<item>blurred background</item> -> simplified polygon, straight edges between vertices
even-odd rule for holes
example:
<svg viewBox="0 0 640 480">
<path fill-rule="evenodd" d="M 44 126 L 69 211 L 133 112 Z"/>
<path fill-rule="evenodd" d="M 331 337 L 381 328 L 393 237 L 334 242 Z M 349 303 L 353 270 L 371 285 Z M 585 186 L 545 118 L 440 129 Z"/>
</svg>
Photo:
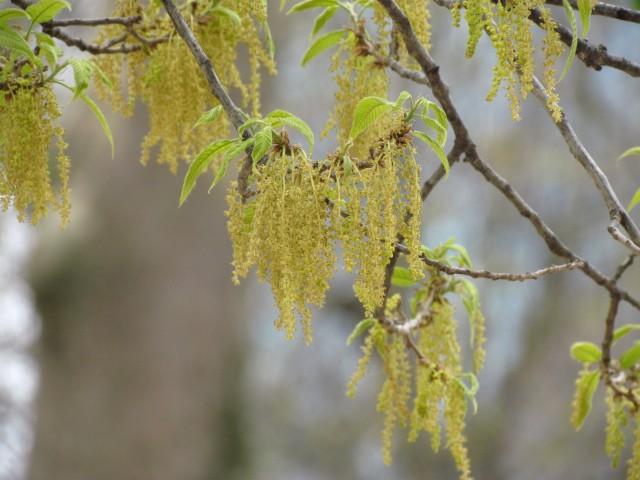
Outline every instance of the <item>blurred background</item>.
<svg viewBox="0 0 640 480">
<path fill-rule="evenodd" d="M 362 313 L 353 298 L 351 275 L 337 274 L 325 308 L 314 316 L 314 343 L 306 347 L 301 338 L 288 342 L 272 326 L 277 314 L 268 287 L 249 277 L 239 288 L 231 284 L 231 249 L 225 226 L 224 185 L 209 194 L 204 181 L 180 209 L 176 208 L 186 166 L 175 176 L 155 164 L 144 167 L 138 162 L 141 140 L 146 132 L 146 112 L 140 107 L 132 120 L 108 115 L 117 145 L 114 159 L 98 123 L 83 105 L 73 104 L 64 110 L 72 168 L 73 209 L 70 226 L 61 231 L 54 216 L 37 228 L 16 223 L 12 213 L 0 216 L 0 480 L 329 480 L 333 479 L 376 480 L 457 479 L 449 453 L 433 454 L 426 436 L 409 445 L 398 431 L 393 465 L 387 468 L 380 459 L 382 418 L 374 409 L 381 380 L 375 361 L 354 400 L 344 394 L 360 353 L 357 345 L 345 346 L 345 340 Z M 595 409 L 579 434 L 568 424 L 577 365 L 569 356 L 570 343 L 581 339 L 600 343 L 608 304 L 607 293 L 577 271 L 523 283 L 477 281 L 488 325 L 487 362 L 480 376 L 479 413 L 468 418 L 469 449 L 476 479 L 624 479 L 624 465 L 612 470 L 604 452 L 602 392 L 596 394 Z M 504 175 L 570 248 L 610 276 L 627 253 L 607 235 L 608 212 L 585 172 L 569 154 L 553 124 L 533 97 L 525 101 L 521 122 L 514 123 L 502 98 L 486 104 L 494 58 L 485 38 L 473 60 L 464 59 L 465 30 L 452 28 L 449 13 L 433 6 L 433 55 L 483 158 Z M 432 247 L 453 237 L 468 249 L 477 269 L 523 273 L 558 263 L 527 221 L 470 167 L 457 164 L 448 180 L 437 187 L 424 206 L 424 243 Z M 577 60 L 558 89 L 568 118 L 626 205 L 640 183 L 640 164 L 636 159 L 615 160 L 623 151 L 640 143 L 640 82 L 615 70 L 594 72 Z M 287 17 L 272 1 L 270 25 L 277 45 L 278 76 L 263 81 L 263 111 L 281 107 L 305 119 L 317 133 L 327 119 L 335 88 L 326 70 L 330 53 L 324 53 L 304 68 L 298 65 L 306 49 L 314 11 Z M 637 62 L 640 30 L 609 19 L 593 18 L 589 39 Z M 95 16 L 109 13 L 108 2 L 76 1 L 73 16 Z M 640 276 L 636 265 L 625 275 L 621 286 L 640 296 Z M 429 92 L 393 79 L 393 98 L 401 88 L 429 97 Z M 638 312 L 622 305 L 619 323 L 638 322 Z M 424 179 L 438 166 L 434 155 L 422 156 Z M 317 146 L 318 156 L 336 148 L 330 140 Z M 461 337 L 466 337 L 464 314 L 460 311 Z M 335 19 L 334 29 L 346 21 Z"/>
</svg>

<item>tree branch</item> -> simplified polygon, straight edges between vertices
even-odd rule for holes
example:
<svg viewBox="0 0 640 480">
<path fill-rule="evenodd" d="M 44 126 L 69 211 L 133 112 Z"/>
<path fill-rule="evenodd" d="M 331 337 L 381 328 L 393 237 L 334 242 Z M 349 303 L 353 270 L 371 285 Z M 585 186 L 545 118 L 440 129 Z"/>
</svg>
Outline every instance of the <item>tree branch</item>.
<svg viewBox="0 0 640 480">
<path fill-rule="evenodd" d="M 598 2 L 594 6 L 591 15 L 595 15 L 612 18 L 614 19 L 636 23 L 640 23 L 640 11 L 610 4 Z M 546 5 L 563 6 L 562 0 L 546 0 Z M 578 6 L 576 0 L 568 0 L 574 10 L 578 10 Z"/>
</svg>

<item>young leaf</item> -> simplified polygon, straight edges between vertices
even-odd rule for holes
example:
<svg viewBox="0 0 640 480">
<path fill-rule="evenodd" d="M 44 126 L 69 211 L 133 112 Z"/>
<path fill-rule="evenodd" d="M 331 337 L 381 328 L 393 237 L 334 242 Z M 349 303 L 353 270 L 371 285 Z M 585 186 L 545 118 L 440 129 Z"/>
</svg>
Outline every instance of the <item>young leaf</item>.
<svg viewBox="0 0 640 480">
<path fill-rule="evenodd" d="M 314 135 L 308 124 L 299 118 L 288 112 L 277 109 L 265 116 L 264 120 L 274 128 L 279 128 L 284 126 L 288 126 L 297 130 L 305 136 L 309 143 L 309 157 L 312 154 L 314 145 Z"/>
<path fill-rule="evenodd" d="M 448 159 L 442 148 L 438 142 L 427 135 L 421 132 L 414 131 L 412 134 L 429 145 L 434 152 L 439 158 L 445 170 L 445 178 L 449 176 L 450 167 Z"/>
<path fill-rule="evenodd" d="M 347 345 L 351 345 L 352 342 L 358 337 L 374 325 L 376 321 L 371 318 L 365 318 L 357 324 L 352 332 L 349 336 L 346 342 Z"/>
<path fill-rule="evenodd" d="M 638 189 L 637 189 L 634 195 L 628 205 L 627 210 L 629 213 L 640 201 L 640 188 Z"/>
<path fill-rule="evenodd" d="M 270 149 L 272 145 L 272 135 L 273 131 L 271 127 L 266 127 L 255 134 L 253 148 L 251 156 L 254 163 L 261 159 Z"/>
<path fill-rule="evenodd" d="M 190 165 L 184 180 L 179 205 L 182 205 L 194 187 L 197 179 L 204 171 L 217 154 L 223 153 L 231 147 L 236 141 L 235 139 L 220 139 L 210 144 L 201 151 Z"/>
<path fill-rule="evenodd" d="M 72 67 L 74 76 L 75 84 L 76 85 L 74 99 L 88 87 L 90 83 L 93 66 L 92 61 L 70 58 L 69 63 Z"/>
<path fill-rule="evenodd" d="M 600 348 L 592 342 L 577 342 L 572 345 L 571 350 L 571 356 L 577 361 L 583 363 L 592 363 L 600 361 L 602 353 Z"/>
<path fill-rule="evenodd" d="M 591 0 L 577 0 L 577 3 L 581 19 L 582 25 L 582 34 L 581 38 L 585 38 L 587 35 L 590 28 L 590 18 L 592 10 L 592 5 Z"/>
<path fill-rule="evenodd" d="M 333 7 L 329 7 L 324 10 L 321 14 L 316 17 L 310 36 L 310 38 L 314 37 L 325 25 L 333 16 L 339 7 L 335 6 Z"/>
<path fill-rule="evenodd" d="M 339 43 L 345 34 L 345 30 L 337 30 L 328 33 L 316 39 L 316 40 L 304 54 L 301 64 L 304 66 L 313 58 L 325 50 Z"/>
<path fill-rule="evenodd" d="M 393 271 L 391 281 L 392 285 L 400 287 L 406 287 L 411 286 L 418 283 L 413 277 L 408 269 L 403 267 L 395 267 Z"/>
<path fill-rule="evenodd" d="M 393 109 L 395 104 L 383 98 L 371 96 L 363 98 L 360 100 L 354 112 L 354 118 L 350 134 L 349 133 L 350 138 L 354 139 L 374 123 L 379 117 Z"/>
<path fill-rule="evenodd" d="M 577 410 L 574 422 L 577 430 L 580 430 L 591 409 L 593 396 L 597 388 L 600 378 L 600 370 L 595 370 L 588 373 L 579 379 L 577 387 L 577 391 L 576 406 Z"/>
<path fill-rule="evenodd" d="M 626 335 L 633 330 L 640 330 L 640 324 L 627 324 L 615 330 L 613 336 L 613 343 L 617 342 L 618 340 Z"/>
<path fill-rule="evenodd" d="M 209 10 L 213 14 L 217 14 L 229 18 L 237 26 L 241 26 L 242 21 L 240 16 L 235 11 L 228 8 L 218 5 Z"/>
<path fill-rule="evenodd" d="M 209 188 L 208 193 L 212 192 L 211 191 L 224 176 L 226 172 L 226 169 L 231 160 L 232 160 L 245 151 L 254 140 L 252 137 L 238 144 L 233 145 L 232 147 L 227 150 L 223 157 L 220 167 L 217 172 L 212 183 Z"/>
<path fill-rule="evenodd" d="M 16 18 L 21 18 L 28 17 L 25 11 L 21 9 L 10 8 L 5 10 L 0 11 L 0 23 L 5 22 L 11 19 Z"/>
<path fill-rule="evenodd" d="M 32 24 L 40 24 L 51 20 L 64 8 L 72 11 L 71 5 L 65 0 L 41 0 L 34 4 L 33 4 L 26 8 L 26 12 L 29 16 L 31 18 Z"/>
<path fill-rule="evenodd" d="M 637 147 L 633 147 L 625 151 L 618 159 L 621 159 L 631 155 L 636 155 L 640 156 L 640 146 L 635 146 Z"/>
<path fill-rule="evenodd" d="M 76 97 L 81 99 L 90 109 L 94 114 L 100 123 L 109 142 L 111 146 L 112 158 L 115 153 L 115 149 L 113 137 L 109 126 L 102 112 L 98 106 L 83 92 L 76 92 Z"/>
<path fill-rule="evenodd" d="M 29 45 L 23 37 L 19 33 L 5 25 L 0 24 L 0 47 L 5 47 L 25 56 L 29 59 L 35 62 L 35 56 Z"/>
<path fill-rule="evenodd" d="M 197 121 L 194 125 L 194 127 L 205 124 L 211 123 L 215 121 L 218 117 L 223 108 L 221 104 L 204 113 Z"/>
<path fill-rule="evenodd" d="M 636 342 L 636 343 L 621 355 L 619 361 L 622 369 L 627 369 L 632 367 L 640 361 L 640 342 Z"/>
<path fill-rule="evenodd" d="M 464 373 L 456 377 L 456 381 L 462 388 L 466 396 L 472 404 L 473 410 L 473 414 L 476 414 L 478 409 L 477 402 L 475 396 L 479 389 L 479 383 L 476 376 L 472 373 Z M 471 385 L 467 385 L 463 379 L 468 379 Z"/>
<path fill-rule="evenodd" d="M 98 65 L 97 63 L 91 62 L 93 71 L 96 71 L 98 74 L 102 83 L 110 90 L 113 88 L 112 82 L 111 81 Z"/>
<path fill-rule="evenodd" d="M 407 99 L 411 98 L 411 97 L 410 93 L 406 91 L 402 91 L 399 95 L 394 105 L 393 109 L 394 111 L 398 111 L 403 106 Z"/>
<path fill-rule="evenodd" d="M 457 251 L 459 255 L 456 259 L 460 267 L 466 267 L 472 270 L 473 266 L 467 251 L 465 247 L 461 245 L 455 244 L 449 245 L 449 250 Z"/>
<path fill-rule="evenodd" d="M 269 26 L 267 20 L 261 23 L 264 30 L 269 54 L 270 57 L 273 61 L 275 58 L 275 53 L 276 49 L 272 34 Z"/>
<path fill-rule="evenodd" d="M 314 8 L 329 7 L 335 7 L 339 6 L 339 0 L 305 0 L 293 6 L 287 13 L 288 14 Z M 283 6 L 283 3 L 280 5 Z"/>
<path fill-rule="evenodd" d="M 570 21 L 573 36 L 571 45 L 568 57 L 563 71 L 558 81 L 561 81 L 569 70 L 574 58 L 577 49 L 578 41 L 577 22 L 572 8 L 568 0 L 562 0 L 563 5 L 566 13 Z"/>
</svg>

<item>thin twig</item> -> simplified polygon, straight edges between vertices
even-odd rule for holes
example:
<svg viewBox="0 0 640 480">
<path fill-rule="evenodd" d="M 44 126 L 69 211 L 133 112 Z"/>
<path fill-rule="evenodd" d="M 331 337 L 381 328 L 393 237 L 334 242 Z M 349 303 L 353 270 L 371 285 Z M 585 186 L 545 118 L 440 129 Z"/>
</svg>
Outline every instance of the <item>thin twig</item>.
<svg viewBox="0 0 640 480">
<path fill-rule="evenodd" d="M 614 19 L 636 23 L 640 23 L 640 11 L 610 4 L 598 2 L 594 6 L 591 13 L 592 17 L 594 15 L 612 18 Z M 546 0 L 545 4 L 557 6 L 563 6 L 562 0 Z M 579 9 L 576 0 L 569 0 L 571 7 L 575 10 Z"/>
<path fill-rule="evenodd" d="M 607 229 L 611 236 L 617 241 L 623 245 L 631 251 L 636 255 L 640 255 L 640 248 L 624 235 L 616 226 L 615 222 L 611 222 Z"/>
<path fill-rule="evenodd" d="M 630 254 L 618 267 L 611 280 L 613 283 L 617 283 L 627 269 L 632 265 L 635 258 L 635 254 Z"/>
<path fill-rule="evenodd" d="M 87 19 L 82 19 L 78 18 L 72 19 L 52 20 L 47 23 L 52 27 L 85 26 L 98 26 L 118 24 L 120 25 L 129 26 L 139 22 L 142 20 L 142 15 L 134 15 L 136 16 L 122 17 L 110 17 Z"/>
</svg>

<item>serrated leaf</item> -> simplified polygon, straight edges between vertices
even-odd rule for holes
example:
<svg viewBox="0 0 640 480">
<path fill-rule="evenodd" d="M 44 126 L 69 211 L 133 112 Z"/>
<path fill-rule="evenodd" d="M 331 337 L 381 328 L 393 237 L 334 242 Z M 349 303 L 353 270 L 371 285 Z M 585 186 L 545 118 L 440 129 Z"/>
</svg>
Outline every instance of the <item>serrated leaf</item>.
<svg viewBox="0 0 640 480">
<path fill-rule="evenodd" d="M 577 414 L 575 424 L 577 430 L 580 430 L 591 409 L 593 396 L 597 388 L 600 378 L 600 370 L 596 370 L 588 373 L 579 380 L 579 384 L 577 386 L 577 391 L 581 394 L 577 401 Z"/>
<path fill-rule="evenodd" d="M 445 178 L 448 178 L 450 167 L 448 159 L 442 148 L 437 141 L 425 134 L 421 132 L 414 131 L 412 134 L 429 145 L 436 154 L 440 160 L 445 170 Z"/>
<path fill-rule="evenodd" d="M 235 139 L 220 139 L 208 145 L 199 153 L 191 164 L 185 176 L 179 204 L 182 205 L 194 187 L 197 179 L 206 169 L 211 161 L 219 154 L 224 152 L 233 146 L 236 141 Z"/>
<path fill-rule="evenodd" d="M 58 47 L 47 44 L 41 44 L 40 47 L 42 53 L 46 58 L 50 66 L 52 66 L 56 64 L 59 58 L 64 52 Z"/>
<path fill-rule="evenodd" d="M 619 160 L 628 156 L 632 155 L 636 155 L 640 156 L 640 146 L 636 146 L 629 149 L 624 152 L 618 159 Z"/>
<path fill-rule="evenodd" d="M 80 98 L 90 109 L 94 114 L 100 123 L 107 138 L 111 146 L 111 152 L 113 157 L 115 153 L 115 149 L 113 137 L 109 126 L 107 121 L 99 107 L 83 92 L 81 92 L 76 94 L 77 98 Z"/>
<path fill-rule="evenodd" d="M 69 63 L 73 70 L 74 80 L 76 85 L 74 99 L 88 87 L 90 83 L 93 66 L 92 62 L 86 60 L 70 58 Z"/>
<path fill-rule="evenodd" d="M 287 13 L 288 14 L 314 8 L 317 8 L 339 6 L 338 0 L 305 0 L 293 6 Z M 283 4 L 280 5 L 283 6 Z"/>
<path fill-rule="evenodd" d="M 613 336 L 613 343 L 617 342 L 620 339 L 625 336 L 629 333 L 634 330 L 640 330 L 640 324 L 627 324 L 615 330 Z"/>
<path fill-rule="evenodd" d="M 435 119 L 428 117 L 425 115 L 421 115 L 421 117 L 427 126 L 428 126 L 436 132 L 437 136 L 437 140 L 438 144 L 442 147 L 446 142 L 447 132 L 439 122 Z"/>
<path fill-rule="evenodd" d="M 568 72 L 576 53 L 578 43 L 578 39 L 577 22 L 572 8 L 568 0 L 562 0 L 563 5 L 566 13 L 570 21 L 573 36 L 568 57 L 566 61 L 564 69 L 558 81 L 559 83 Z"/>
<path fill-rule="evenodd" d="M 218 5 L 210 9 L 210 13 L 219 15 L 227 17 L 231 20 L 238 26 L 242 25 L 242 20 L 238 13 L 231 9 Z"/>
<path fill-rule="evenodd" d="M 272 145 L 272 135 L 273 131 L 271 127 L 267 127 L 262 130 L 258 132 L 254 135 L 254 141 L 252 153 L 252 160 L 255 162 L 262 158 L 270 149 Z"/>
<path fill-rule="evenodd" d="M 93 70 L 97 72 L 99 77 L 101 81 L 110 91 L 113 87 L 112 82 L 99 66 L 99 65 L 93 62 L 91 62 Z"/>
<path fill-rule="evenodd" d="M 35 61 L 35 56 L 29 45 L 22 35 L 7 26 L 0 25 L 0 47 L 5 47 L 29 58 L 30 60 Z"/>
<path fill-rule="evenodd" d="M 347 346 L 351 344 L 354 340 L 366 331 L 370 329 L 376 322 L 373 318 L 365 318 L 357 324 L 352 332 L 349 336 L 346 342 Z"/>
<path fill-rule="evenodd" d="M 302 60 L 301 65 L 305 66 L 307 62 L 322 52 L 339 43 L 346 33 L 345 30 L 337 30 L 328 33 L 317 38 L 305 53 Z"/>
<path fill-rule="evenodd" d="M 632 367 L 640 361 L 640 342 L 635 342 L 633 346 L 631 347 L 620 356 L 620 365 L 622 369 L 628 369 Z"/>
<path fill-rule="evenodd" d="M 393 110 L 396 111 L 403 107 L 403 106 L 407 99 L 411 98 L 411 97 L 410 93 L 406 91 L 402 91 L 399 95 L 394 105 Z"/>
<path fill-rule="evenodd" d="M 638 189 L 637 189 L 628 206 L 627 207 L 627 211 L 630 212 L 640 201 L 640 188 Z"/>
<path fill-rule="evenodd" d="M 581 19 L 582 25 L 582 38 L 586 37 L 590 28 L 590 18 L 592 10 L 592 5 L 591 0 L 577 0 L 577 3 Z"/>
<path fill-rule="evenodd" d="M 28 16 L 24 10 L 20 9 L 12 8 L 0 11 L 0 23 L 6 22 L 11 19 L 16 18 L 28 18 Z"/>
<path fill-rule="evenodd" d="M 414 285 L 419 281 L 415 280 L 408 269 L 403 267 L 395 267 L 392 274 L 391 281 L 392 285 L 400 287 L 406 287 Z"/>
<path fill-rule="evenodd" d="M 194 128 L 201 125 L 211 123 L 217 119 L 223 108 L 221 104 L 204 113 L 197 121 L 194 125 Z"/>
<path fill-rule="evenodd" d="M 224 178 L 228 164 L 235 158 L 246 150 L 249 146 L 254 140 L 252 137 L 238 144 L 234 145 L 226 151 L 223 157 L 220 167 L 217 172 L 212 183 L 209 188 L 208 193 Z"/>
<path fill-rule="evenodd" d="M 571 347 L 571 355 L 573 359 L 579 362 L 584 363 L 592 363 L 600 361 L 602 354 L 601 350 L 598 346 L 591 342 L 575 342 Z"/>
<path fill-rule="evenodd" d="M 314 37 L 326 24 L 334 15 L 338 9 L 338 6 L 329 7 L 324 10 L 321 14 L 316 17 L 310 36 L 310 38 Z"/>
<path fill-rule="evenodd" d="M 395 104 L 383 98 L 372 96 L 370 97 L 366 97 L 360 100 L 354 112 L 354 117 L 352 127 L 349 136 L 351 139 L 355 139 L 364 131 L 372 125 L 379 117 L 393 109 Z"/>
<path fill-rule="evenodd" d="M 266 122 L 274 128 L 279 128 L 284 126 L 288 126 L 297 130 L 304 136 L 305 136 L 309 143 L 309 157 L 312 154 L 314 146 L 314 135 L 308 124 L 301 119 L 290 113 L 282 110 L 277 109 L 269 113 L 264 119 Z"/>
<path fill-rule="evenodd" d="M 40 0 L 40 1 L 26 8 L 26 12 L 29 16 L 31 18 L 32 24 L 40 24 L 51 20 L 64 8 L 72 11 L 71 5 L 65 0 Z"/>
</svg>

